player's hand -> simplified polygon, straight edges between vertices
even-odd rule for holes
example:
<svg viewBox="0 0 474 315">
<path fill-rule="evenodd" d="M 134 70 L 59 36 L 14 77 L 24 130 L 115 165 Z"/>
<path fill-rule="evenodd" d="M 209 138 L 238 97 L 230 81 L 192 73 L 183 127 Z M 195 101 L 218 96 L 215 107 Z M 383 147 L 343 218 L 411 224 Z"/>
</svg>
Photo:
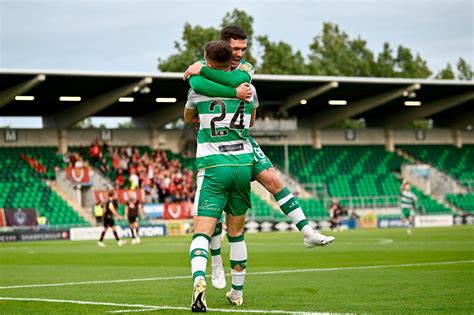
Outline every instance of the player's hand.
<svg viewBox="0 0 474 315">
<path fill-rule="evenodd" d="M 199 75 L 201 70 L 204 65 L 200 62 L 196 62 L 188 67 L 186 71 L 184 72 L 183 76 L 183 80 L 185 80 L 189 79 L 190 76 L 195 75 Z"/>
<path fill-rule="evenodd" d="M 117 216 L 118 220 L 122 220 L 123 219 L 122 216 L 119 215 Z"/>
<path fill-rule="evenodd" d="M 241 83 L 236 89 L 236 97 L 246 102 L 250 102 L 252 99 L 253 93 L 249 83 Z"/>
</svg>

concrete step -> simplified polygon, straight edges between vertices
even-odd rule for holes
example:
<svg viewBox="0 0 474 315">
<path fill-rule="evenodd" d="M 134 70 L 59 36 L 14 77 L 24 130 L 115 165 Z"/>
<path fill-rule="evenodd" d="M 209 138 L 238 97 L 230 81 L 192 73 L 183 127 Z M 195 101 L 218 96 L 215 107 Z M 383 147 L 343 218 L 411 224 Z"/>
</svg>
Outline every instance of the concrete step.
<svg viewBox="0 0 474 315">
<path fill-rule="evenodd" d="M 91 214 L 87 208 L 82 207 L 72 198 L 60 188 L 56 181 L 45 181 L 46 184 L 58 195 L 64 200 L 81 216 L 88 222 L 92 225 L 94 226 L 96 223 L 95 217 Z"/>
</svg>

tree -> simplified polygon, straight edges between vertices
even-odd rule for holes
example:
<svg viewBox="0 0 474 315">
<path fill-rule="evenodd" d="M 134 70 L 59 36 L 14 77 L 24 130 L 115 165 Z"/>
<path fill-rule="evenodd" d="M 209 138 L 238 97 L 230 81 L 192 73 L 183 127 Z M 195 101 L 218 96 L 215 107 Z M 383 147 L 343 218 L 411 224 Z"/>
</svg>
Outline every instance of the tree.
<svg viewBox="0 0 474 315">
<path fill-rule="evenodd" d="M 191 64 L 203 58 L 203 49 L 205 44 L 210 41 L 217 40 L 220 38 L 220 30 L 213 27 L 206 28 L 199 26 L 193 26 L 186 22 L 181 38 L 181 42 L 175 41 L 174 47 L 178 52 L 163 60 L 158 58 L 158 70 L 165 72 L 183 72 Z M 232 12 L 226 14 L 222 21 L 221 26 L 224 27 L 231 24 L 234 24 L 239 26 L 246 31 L 247 35 L 248 47 L 245 59 L 254 64 L 255 64 L 255 59 L 253 58 L 250 50 L 252 45 L 253 27 L 252 28 L 253 18 L 242 11 L 236 9 Z"/>
<path fill-rule="evenodd" d="M 450 63 L 448 63 L 446 67 L 447 68 L 442 69 L 435 77 L 437 79 L 454 79 L 455 77 L 455 76 Z"/>
<path fill-rule="evenodd" d="M 359 37 L 352 41 L 346 32 L 341 31 L 337 25 L 326 22 L 323 26 L 323 31 L 321 35 L 316 36 L 310 46 L 309 65 L 309 73 L 316 75 L 355 76 L 373 76 L 376 64 L 374 60 L 374 55 L 366 46 L 366 41 Z"/>
<path fill-rule="evenodd" d="M 400 45 L 397 51 L 397 56 L 395 60 L 395 76 L 405 78 L 428 78 L 432 73 L 430 69 L 429 69 L 425 60 L 424 61 L 418 53 L 414 59 L 410 49 Z"/>
<path fill-rule="evenodd" d="M 395 74 L 394 68 L 395 66 L 395 60 L 393 56 L 393 52 L 389 44 L 390 43 L 385 42 L 383 48 L 382 52 L 380 52 L 377 58 L 376 69 L 376 76 L 381 77 L 393 77 Z"/>
<path fill-rule="evenodd" d="M 471 65 L 468 64 L 463 58 L 459 58 L 457 65 L 458 75 L 458 79 L 463 80 L 472 80 L 474 75 Z"/>
<path fill-rule="evenodd" d="M 175 41 L 175 47 L 178 52 L 172 55 L 165 60 L 158 59 L 158 69 L 164 72 L 184 72 L 188 66 L 198 60 L 203 59 L 203 47 L 207 42 L 218 39 L 219 33 L 217 29 L 213 28 L 204 28 L 200 26 L 196 26 L 194 27 L 187 23 L 186 22 L 182 36 L 182 43 Z"/>
<path fill-rule="evenodd" d="M 117 128 L 122 129 L 127 129 L 135 127 L 133 125 L 133 123 L 131 119 L 130 120 L 123 122 L 117 124 Z"/>
<path fill-rule="evenodd" d="M 304 58 L 299 50 L 295 53 L 294 53 L 291 46 L 287 43 L 281 42 L 276 43 L 270 42 L 267 36 L 258 36 L 257 40 L 264 50 L 264 53 L 262 59 L 262 64 L 257 71 L 268 74 L 305 74 L 309 71 L 305 64 Z"/>
<path fill-rule="evenodd" d="M 80 129 L 84 129 L 95 128 L 95 127 L 92 122 L 92 119 L 89 117 L 83 120 L 78 122 L 71 127 L 72 128 Z"/>
</svg>

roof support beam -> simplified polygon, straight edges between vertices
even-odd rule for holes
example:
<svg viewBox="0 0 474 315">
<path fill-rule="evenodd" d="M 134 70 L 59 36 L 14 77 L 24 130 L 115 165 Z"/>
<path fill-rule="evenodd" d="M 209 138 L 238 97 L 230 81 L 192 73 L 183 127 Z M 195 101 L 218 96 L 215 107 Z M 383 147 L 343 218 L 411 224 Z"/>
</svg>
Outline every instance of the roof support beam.
<svg viewBox="0 0 474 315">
<path fill-rule="evenodd" d="M 157 129 L 162 127 L 168 123 L 174 121 L 183 116 L 185 102 L 177 102 L 179 103 L 169 105 L 163 108 L 149 114 L 132 118 L 132 122 L 134 127 L 139 128 L 155 128 Z"/>
<path fill-rule="evenodd" d="M 470 100 L 474 99 L 474 92 L 470 92 L 459 95 L 457 95 L 439 100 L 424 104 L 418 107 L 404 110 L 394 114 L 386 121 L 385 126 L 387 127 L 394 128 L 404 126 L 409 123 L 415 120 L 420 119 L 431 116 L 438 113 L 453 107 L 457 106 Z"/>
<path fill-rule="evenodd" d="M 45 81 L 46 77 L 44 74 L 40 74 L 27 81 L 23 82 L 4 91 L 0 91 L 0 108 L 4 107 L 15 99 L 15 96 L 19 96 L 22 95 L 44 81 Z"/>
<path fill-rule="evenodd" d="M 43 117 L 43 126 L 45 127 L 68 128 L 76 123 L 101 111 L 117 102 L 119 98 L 129 95 L 146 85 L 152 83 L 152 77 L 147 77 L 139 81 L 116 89 L 83 102 L 77 105 L 67 108 L 47 117 Z"/>
<path fill-rule="evenodd" d="M 338 87 L 339 85 L 338 81 L 332 81 L 321 86 L 309 89 L 302 92 L 291 95 L 287 98 L 284 104 L 280 108 L 280 112 L 284 112 L 300 104 L 301 100 L 305 100 L 308 101 L 318 96 L 328 92 L 332 89 Z"/>
<path fill-rule="evenodd" d="M 474 126 L 474 109 L 469 112 L 460 114 L 456 116 L 453 116 L 451 122 L 451 127 L 454 128 L 463 128 L 469 125 Z"/>
<path fill-rule="evenodd" d="M 412 85 L 402 88 L 362 99 L 344 106 L 339 106 L 328 110 L 320 114 L 313 115 L 313 127 L 317 129 L 322 129 L 330 126 L 344 119 L 352 117 L 377 107 L 387 103 L 406 94 L 406 93 L 420 88 L 420 84 L 412 84 Z"/>
</svg>

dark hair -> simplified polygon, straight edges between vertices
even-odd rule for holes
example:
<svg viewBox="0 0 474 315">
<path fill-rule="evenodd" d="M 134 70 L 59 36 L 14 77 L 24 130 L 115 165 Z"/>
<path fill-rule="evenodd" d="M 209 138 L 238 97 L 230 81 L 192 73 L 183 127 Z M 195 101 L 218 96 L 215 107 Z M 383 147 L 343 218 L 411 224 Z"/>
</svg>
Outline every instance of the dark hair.
<svg viewBox="0 0 474 315">
<path fill-rule="evenodd" d="M 108 198 L 113 197 L 114 197 L 114 191 L 109 191 L 108 196 L 110 197 Z"/>
<path fill-rule="evenodd" d="M 233 25 L 229 25 L 221 30 L 221 34 L 220 36 L 221 40 L 228 41 L 231 39 L 238 40 L 236 39 L 242 40 L 247 39 L 247 35 L 245 31 L 241 28 L 239 26 Z"/>
<path fill-rule="evenodd" d="M 219 40 L 221 41 L 212 41 L 207 43 L 204 48 L 205 52 L 205 57 L 221 65 L 229 65 L 232 58 L 232 50 L 229 44 L 225 41 Z"/>
</svg>

